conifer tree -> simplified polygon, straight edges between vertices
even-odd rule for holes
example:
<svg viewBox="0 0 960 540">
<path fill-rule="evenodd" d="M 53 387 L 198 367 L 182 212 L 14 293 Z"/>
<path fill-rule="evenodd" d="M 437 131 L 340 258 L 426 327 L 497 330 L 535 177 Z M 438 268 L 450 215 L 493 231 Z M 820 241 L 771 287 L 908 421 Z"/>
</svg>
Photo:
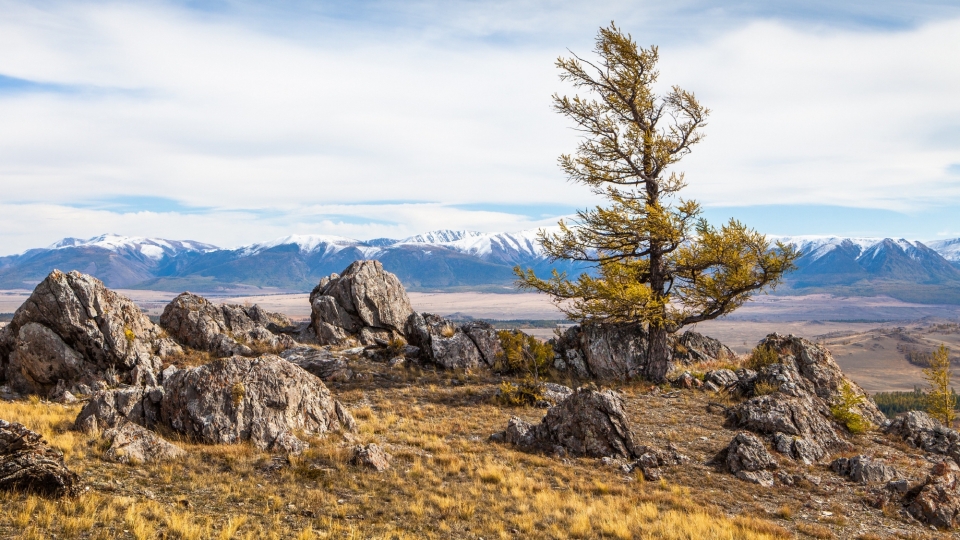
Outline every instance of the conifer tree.
<svg viewBox="0 0 960 540">
<path fill-rule="evenodd" d="M 541 279 L 531 270 L 515 269 L 520 287 L 549 293 L 571 320 L 618 323 L 643 321 L 649 331 L 645 377 L 658 383 L 665 380 L 671 354 L 668 336 L 682 327 L 730 313 L 761 288 L 777 284 L 799 254 L 781 243 L 771 246 L 766 237 L 734 220 L 716 229 L 701 218 L 700 204 L 676 196 L 685 185 L 684 173 L 667 172 L 700 141 L 709 110 L 700 104 L 693 93 L 675 86 L 661 96 L 656 93 L 658 51 L 655 46 L 644 50 L 612 23 L 599 31 L 594 51 L 599 58 L 595 63 L 577 56 L 557 59 L 561 79 L 591 93 L 591 98 L 553 95 L 554 109 L 572 120 L 583 137 L 574 156 L 562 155 L 558 162 L 568 177 L 609 200 L 609 206 L 582 210 L 572 222 L 561 221 L 558 234 L 540 233 L 539 241 L 550 258 L 592 263 L 596 271 L 573 280 L 555 271 L 551 278 Z"/>
<path fill-rule="evenodd" d="M 927 397 L 927 412 L 946 426 L 951 428 L 956 416 L 957 395 L 952 392 L 950 385 L 952 373 L 950 367 L 949 350 L 942 344 L 932 355 L 929 367 L 923 370 L 925 377 L 930 384 L 931 389 Z"/>
</svg>

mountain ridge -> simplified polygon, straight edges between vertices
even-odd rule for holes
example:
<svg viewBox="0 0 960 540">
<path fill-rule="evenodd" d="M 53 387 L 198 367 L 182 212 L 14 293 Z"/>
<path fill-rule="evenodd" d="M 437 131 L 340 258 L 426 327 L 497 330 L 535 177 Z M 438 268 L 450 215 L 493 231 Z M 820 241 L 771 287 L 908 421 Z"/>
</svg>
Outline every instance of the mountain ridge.
<svg viewBox="0 0 960 540">
<path fill-rule="evenodd" d="M 553 269 L 575 275 L 590 269 L 588 264 L 549 260 L 537 242 L 538 229 L 507 233 L 485 233 L 461 230 L 430 231 L 402 239 L 380 238 L 364 241 L 333 235 L 292 235 L 228 249 L 192 240 L 174 240 L 106 234 L 88 239 L 65 238 L 45 248 L 34 248 L 17 255 L 0 257 L 0 288 L 23 288 L 33 286 L 55 268 L 89 272 L 113 287 L 199 291 L 241 287 L 268 288 L 295 291 L 309 291 L 321 277 L 338 272 L 357 259 L 376 258 L 412 290 L 512 290 L 515 277 L 511 268 L 518 265 L 546 275 Z M 807 235 L 767 237 L 797 247 L 803 254 L 776 294 L 828 293 L 857 296 L 889 295 L 903 300 L 927 303 L 960 303 L 960 238 L 926 243 L 904 239 Z"/>
</svg>

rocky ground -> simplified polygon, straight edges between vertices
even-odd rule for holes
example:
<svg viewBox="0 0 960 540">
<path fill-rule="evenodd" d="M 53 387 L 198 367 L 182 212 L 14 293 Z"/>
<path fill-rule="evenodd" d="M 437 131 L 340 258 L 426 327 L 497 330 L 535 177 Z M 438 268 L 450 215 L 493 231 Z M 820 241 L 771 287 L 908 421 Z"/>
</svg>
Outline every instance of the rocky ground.
<svg viewBox="0 0 960 540">
<path fill-rule="evenodd" d="M 542 408 L 500 406 L 494 398 L 500 381 L 497 377 L 392 367 L 355 356 L 348 363 L 357 376 L 348 381 L 330 383 L 330 389 L 357 417 L 359 433 L 337 432 L 325 438 L 307 438 L 312 448 L 292 459 L 257 450 L 254 445 L 202 445 L 168 434 L 187 456 L 168 462 L 119 464 L 104 459 L 105 446 L 97 436 L 70 431 L 79 407 L 32 400 L 0 403 L 0 416 L 19 418 L 59 447 L 87 490 L 79 498 L 55 500 L 14 493 L 0 494 L 6 511 L 0 515 L 0 538 L 78 537 L 83 538 L 262 538 L 544 538 L 948 538 L 950 533 L 936 533 L 894 508 L 876 509 L 865 502 L 870 488 L 836 475 L 827 464 L 804 466 L 778 455 L 780 471 L 799 478 L 792 486 L 761 487 L 735 478 L 711 461 L 739 431 L 724 428 L 723 408 L 733 404 L 727 397 L 705 391 L 666 389 L 639 384 L 617 385 L 635 438 L 644 445 L 673 446 L 690 459 L 682 465 L 663 467 L 660 481 L 646 481 L 639 470 L 627 474 L 603 459 L 565 457 L 521 452 L 506 444 L 489 442 L 489 435 L 504 428 L 512 415 L 536 424 L 545 415 Z M 906 477 L 921 480 L 932 465 L 923 454 L 882 434 L 870 433 L 857 438 L 857 452 L 884 458 Z M 349 464 L 353 448 L 375 442 L 391 455 L 390 468 L 382 473 Z"/>
<path fill-rule="evenodd" d="M 844 375 L 828 349 L 799 337 L 770 334 L 750 356 L 738 355 L 715 339 L 690 332 L 671 337 L 672 372 L 647 383 L 647 335 L 643 325 L 585 324 L 569 328 L 548 346 L 520 333 L 499 332 L 483 321 L 458 322 L 413 310 L 400 282 L 374 261 L 360 261 L 320 282 L 309 297 L 311 320 L 300 324 L 255 305 L 219 304 L 186 292 L 172 299 L 155 325 L 130 301 L 85 274 L 54 272 L 35 289 L 0 336 L 0 537 L 23 538 L 792 538 L 942 538 L 960 526 L 960 434 L 915 411 L 888 422 L 859 386 Z"/>
</svg>

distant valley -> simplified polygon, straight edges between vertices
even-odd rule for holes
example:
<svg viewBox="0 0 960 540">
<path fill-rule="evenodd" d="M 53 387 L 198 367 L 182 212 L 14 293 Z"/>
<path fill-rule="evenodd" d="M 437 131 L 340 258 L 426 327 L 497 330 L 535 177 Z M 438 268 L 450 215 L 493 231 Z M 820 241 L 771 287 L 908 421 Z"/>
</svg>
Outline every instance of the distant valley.
<svg viewBox="0 0 960 540">
<path fill-rule="evenodd" d="M 30 289 L 53 269 L 77 270 L 97 276 L 109 287 L 175 291 L 296 292 L 309 291 L 322 277 L 339 271 L 356 259 L 375 258 L 399 277 L 408 289 L 416 291 L 462 291 L 511 292 L 514 278 L 512 269 L 516 264 L 545 275 L 553 269 L 573 275 L 590 270 L 587 265 L 563 261 L 553 262 L 546 258 L 536 240 L 536 229 L 514 233 L 486 233 L 439 230 L 399 240 L 384 238 L 364 241 L 325 235 L 296 235 L 228 250 L 201 242 L 104 235 L 88 239 L 67 238 L 47 247 L 0 258 L 0 289 Z M 960 304 L 960 239 L 920 242 L 901 239 L 798 236 L 774 238 L 797 247 L 804 254 L 797 262 L 798 268 L 776 292 L 790 295 L 821 293 L 850 296 L 887 296 L 908 302 L 935 304 Z"/>
</svg>

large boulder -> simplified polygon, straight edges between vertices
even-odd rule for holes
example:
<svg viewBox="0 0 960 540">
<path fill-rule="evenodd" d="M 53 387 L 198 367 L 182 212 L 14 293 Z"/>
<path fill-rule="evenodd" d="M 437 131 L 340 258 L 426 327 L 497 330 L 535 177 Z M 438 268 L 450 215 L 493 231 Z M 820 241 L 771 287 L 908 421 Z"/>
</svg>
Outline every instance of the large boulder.
<svg viewBox="0 0 960 540">
<path fill-rule="evenodd" d="M 946 427 L 923 411 L 910 411 L 898 416 L 886 427 L 885 432 L 894 436 L 906 442 L 912 446 L 930 453 L 949 456 L 960 464 L 960 433 L 950 428 Z"/>
<path fill-rule="evenodd" d="M 433 314 L 416 312 L 411 314 L 405 324 L 404 331 L 410 344 L 419 348 L 421 358 L 446 369 L 471 369 L 479 367 L 494 367 L 502 350 L 499 339 L 493 326 L 486 322 L 474 321 L 467 323 L 457 323 Z"/>
<path fill-rule="evenodd" d="M 299 346 L 280 352 L 280 357 L 298 366 L 325 381 L 345 381 L 353 378 L 354 373 L 349 367 L 344 357 L 325 349 L 320 349 L 308 346 Z"/>
<path fill-rule="evenodd" d="M 280 331 L 293 328 L 286 316 L 265 311 L 257 305 L 250 307 L 226 304 L 217 305 L 202 297 L 185 291 L 172 300 L 165 308 L 160 318 L 160 325 L 174 338 L 181 343 L 195 349 L 210 352 L 219 357 L 238 355 L 249 356 L 254 355 L 256 349 L 282 349 L 296 345 L 292 337 Z"/>
<path fill-rule="evenodd" d="M 778 353 L 779 363 L 786 366 L 792 366 L 802 379 L 802 383 L 808 386 L 803 390 L 810 391 L 827 403 L 833 403 L 840 397 L 842 388 L 847 385 L 853 393 L 863 400 L 857 411 L 867 420 L 877 425 L 885 424 L 886 418 L 866 392 L 858 385 L 844 375 L 828 349 L 821 345 L 793 335 L 783 336 L 774 332 L 762 340 L 758 346 L 771 348 Z"/>
<path fill-rule="evenodd" d="M 41 435 L 28 429 L 20 424 L 0 420 L 0 490 L 19 491 L 57 497 L 67 495 L 76 495 L 80 490 L 78 476 L 66 468 L 61 452 L 47 445 Z"/>
<path fill-rule="evenodd" d="M 646 368 L 648 343 L 647 329 L 642 323 L 622 324 L 590 323 L 570 327 L 552 343 L 556 354 L 555 367 L 562 371 L 568 371 L 579 377 L 606 380 L 625 380 L 640 376 Z M 674 367 L 694 362 L 733 359 L 735 355 L 732 350 L 716 340 L 688 330 L 679 336 L 672 335 L 670 339 L 672 343 L 670 365 Z"/>
<path fill-rule="evenodd" d="M 358 260 L 347 267 L 342 273 L 323 278 L 310 294 L 311 314 L 311 323 L 319 344 L 339 345 L 354 339 L 365 345 L 372 345 L 402 336 L 405 323 L 413 311 L 405 290 L 397 277 L 393 274 L 385 271 L 378 260 Z"/>
<path fill-rule="evenodd" d="M 128 386 L 120 388 L 103 390 L 94 394 L 81 410 L 74 422 L 74 428 L 85 433 L 93 433 L 116 427 L 128 421 L 149 428 L 156 426 L 160 421 L 160 403 L 164 395 L 163 387 Z"/>
<path fill-rule="evenodd" d="M 848 387 L 853 394 L 862 398 L 862 402 L 853 412 L 876 424 L 882 424 L 885 419 L 871 399 L 853 382 L 844 376 L 826 348 L 802 338 L 772 334 L 760 342 L 760 346 L 770 348 L 777 352 L 778 362 L 761 367 L 757 372 L 738 371 L 739 381 L 737 387 L 743 394 L 754 396 L 728 410 L 728 425 L 771 436 L 777 450 L 805 463 L 819 462 L 833 452 L 850 449 L 851 445 L 844 439 L 847 435 L 846 428 L 835 422 L 831 408 L 839 400 L 844 387 Z"/>
<path fill-rule="evenodd" d="M 687 331 L 676 337 L 673 346 L 673 360 L 680 364 L 688 364 L 697 362 L 720 361 L 731 361 L 736 359 L 736 353 L 731 349 L 718 340 L 692 331 Z"/>
<path fill-rule="evenodd" d="M 930 474 L 918 491 L 912 490 L 908 493 L 907 510 L 915 518 L 938 529 L 954 529 L 960 527 L 960 484 L 960 468 L 950 460 L 937 464 L 933 467 Z"/>
<path fill-rule="evenodd" d="M 151 384 L 162 363 L 157 353 L 164 343 L 160 329 L 149 320 L 132 301 L 108 289 L 96 278 L 77 272 L 65 273 L 55 270 L 39 284 L 24 304 L 17 310 L 9 324 L 0 330 L 0 380 L 5 379 L 17 392 L 47 395 L 62 380 L 69 389 L 81 384 L 94 387 L 98 383 L 114 384 L 120 382 Z"/>
<path fill-rule="evenodd" d="M 164 396 L 161 402 L 161 418 L 163 423 L 176 431 L 196 440 L 211 444 L 236 443 L 248 440 L 261 449 L 280 450 L 303 449 L 295 433 L 322 434 L 336 429 L 355 430 L 356 426 L 351 414 L 334 399 L 321 380 L 280 357 L 267 355 L 256 358 L 235 357 L 220 359 L 202 366 L 177 371 L 163 377 Z"/>
<path fill-rule="evenodd" d="M 773 456 L 769 453 L 761 440 L 751 433 L 740 432 L 731 442 L 726 450 L 725 463 L 728 470 L 739 478 L 745 481 L 762 485 L 768 487 L 773 485 L 773 476 L 769 471 L 777 468 L 778 464 Z"/>
<path fill-rule="evenodd" d="M 881 460 L 871 458 L 864 455 L 859 455 L 848 458 L 842 457 L 835 460 L 831 463 L 831 468 L 837 475 L 848 477 L 855 482 L 863 484 L 888 482 L 896 479 L 899 475 L 896 469 Z"/>
<path fill-rule="evenodd" d="M 157 434 L 132 422 L 124 422 L 120 425 L 109 429 L 103 433 L 103 438 L 111 443 L 109 447 L 104 454 L 104 458 L 110 461 L 133 464 L 177 459 L 185 455 L 185 451 L 179 447 L 165 440 Z"/>
<path fill-rule="evenodd" d="M 550 409 L 539 424 L 531 425 L 516 417 L 510 420 L 506 431 L 495 436 L 495 440 L 502 440 L 527 451 L 562 452 L 577 456 L 618 458 L 627 460 L 639 458 L 647 449 L 636 443 L 625 414 L 623 400 L 619 394 L 611 390 L 599 391 L 583 387 L 576 390 L 568 397 Z"/>
</svg>

